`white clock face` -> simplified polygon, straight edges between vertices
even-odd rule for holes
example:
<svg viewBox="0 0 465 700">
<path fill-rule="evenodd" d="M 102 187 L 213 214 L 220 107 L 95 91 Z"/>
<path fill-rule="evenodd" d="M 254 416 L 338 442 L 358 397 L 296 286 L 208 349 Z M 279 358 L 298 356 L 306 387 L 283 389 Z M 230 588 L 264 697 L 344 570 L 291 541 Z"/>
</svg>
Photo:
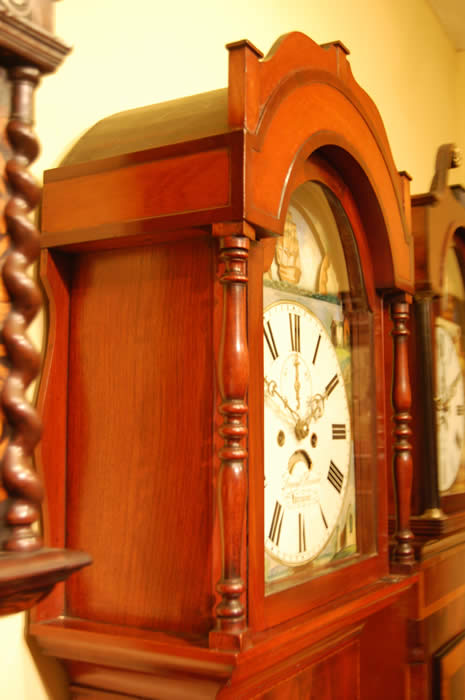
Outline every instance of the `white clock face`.
<svg viewBox="0 0 465 700">
<path fill-rule="evenodd" d="M 325 328 L 319 319 L 303 305 L 289 300 L 271 304 L 264 313 L 265 451 L 265 548 L 270 556 L 290 567 L 306 564 L 316 557 L 325 546 L 335 529 L 342 509 L 349 479 L 351 447 L 351 422 L 345 386 L 335 349 Z"/>
<path fill-rule="evenodd" d="M 436 408 L 438 447 L 438 469 L 439 491 L 446 491 L 450 489 L 456 480 L 462 459 L 465 434 L 465 397 L 463 373 L 453 337 L 443 325 L 437 324 L 436 329 Z"/>
</svg>

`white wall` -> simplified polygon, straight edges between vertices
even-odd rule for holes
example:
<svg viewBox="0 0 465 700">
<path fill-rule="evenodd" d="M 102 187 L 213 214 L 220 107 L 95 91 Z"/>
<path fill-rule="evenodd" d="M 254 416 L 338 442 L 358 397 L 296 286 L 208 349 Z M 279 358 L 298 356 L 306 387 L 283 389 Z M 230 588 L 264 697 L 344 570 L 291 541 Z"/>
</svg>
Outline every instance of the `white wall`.
<svg viewBox="0 0 465 700">
<path fill-rule="evenodd" d="M 340 39 L 352 50 L 350 60 L 355 78 L 375 101 L 383 117 L 397 167 L 413 175 L 412 193 L 429 190 L 437 146 L 453 140 L 465 147 L 465 54 L 455 52 L 425 0 L 309 0 L 205 0 L 156 3 L 151 0 L 134 0 L 130 3 L 116 0 L 66 0 L 56 4 L 57 33 L 74 46 L 74 51 L 57 74 L 44 80 L 37 99 L 37 130 L 43 144 L 43 152 L 33 169 L 40 178 L 43 170 L 54 166 L 75 139 L 98 119 L 115 112 L 224 86 L 227 82 L 227 55 L 224 44 L 246 37 L 265 53 L 280 34 L 297 29 L 306 33 L 319 43 Z M 54 664 L 36 653 L 32 656 L 23 639 L 24 615 L 0 620 L 0 668 L 3 672 L 1 696 L 7 700 L 59 700 L 67 696 L 64 681 Z M 463 165 L 454 175 L 453 181 L 465 183 L 465 169 Z"/>
<path fill-rule="evenodd" d="M 456 172 L 455 179 L 454 181 L 465 187 L 465 51 L 462 51 L 457 54 L 458 67 L 457 76 L 457 114 L 458 120 L 457 143 L 462 150 L 462 165 Z"/>
<path fill-rule="evenodd" d="M 224 86 L 227 82 L 227 54 L 224 44 L 246 37 L 265 53 L 280 34 L 297 29 L 305 32 L 319 43 L 340 39 L 351 49 L 350 61 L 356 79 L 375 101 L 384 120 L 397 166 L 408 170 L 414 179 L 412 186 L 415 193 L 428 188 L 437 145 L 457 137 L 457 83 L 458 55 L 444 33 L 426 0 L 351 0 L 243 0 L 227 3 L 223 0 L 199 0 L 195 3 L 182 0 L 161 5 L 150 0 L 133 0 L 130 4 L 113 0 L 67 0 L 56 4 L 57 33 L 74 46 L 74 51 L 56 75 L 45 80 L 38 96 L 37 125 L 43 144 L 43 155 L 37 165 L 37 172 L 54 164 L 77 136 L 100 118 L 122 110 Z"/>
</svg>

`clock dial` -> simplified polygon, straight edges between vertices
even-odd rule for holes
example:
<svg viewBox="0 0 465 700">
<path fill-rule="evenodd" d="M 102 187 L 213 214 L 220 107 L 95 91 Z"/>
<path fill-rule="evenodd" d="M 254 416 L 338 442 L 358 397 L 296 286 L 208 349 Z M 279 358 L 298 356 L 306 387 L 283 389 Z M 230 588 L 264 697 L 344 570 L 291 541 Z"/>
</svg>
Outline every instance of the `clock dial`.
<svg viewBox="0 0 465 700">
<path fill-rule="evenodd" d="M 351 423 L 346 388 L 336 351 L 329 335 L 320 319 L 304 305 L 293 301 L 283 301 L 272 304 L 264 311 L 265 453 L 265 548 L 270 556 L 289 567 L 301 566 L 313 560 L 323 549 L 335 531 L 342 511 L 348 484 L 351 453 Z"/>
<path fill-rule="evenodd" d="M 438 443 L 438 474 L 439 490 L 443 492 L 448 491 L 453 485 L 456 480 L 462 461 L 465 437 L 465 390 L 463 372 L 457 346 L 460 330 L 454 323 L 438 318 L 435 331 L 436 353 L 436 396 L 435 400 Z"/>
</svg>

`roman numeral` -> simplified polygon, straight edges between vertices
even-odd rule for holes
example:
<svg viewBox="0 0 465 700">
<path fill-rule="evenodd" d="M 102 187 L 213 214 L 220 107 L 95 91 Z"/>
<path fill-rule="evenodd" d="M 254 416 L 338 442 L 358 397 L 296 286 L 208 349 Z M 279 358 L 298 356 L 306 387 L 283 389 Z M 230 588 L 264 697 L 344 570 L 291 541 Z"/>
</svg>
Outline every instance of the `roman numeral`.
<svg viewBox="0 0 465 700">
<path fill-rule="evenodd" d="M 346 425 L 344 424 L 332 424 L 332 439 L 335 440 L 342 439 L 346 440 Z"/>
<path fill-rule="evenodd" d="M 315 364 L 316 361 L 319 348 L 321 339 L 321 335 L 319 335 L 316 345 L 312 362 L 312 364 Z"/>
<path fill-rule="evenodd" d="M 300 316 L 296 314 L 289 313 L 290 334 L 291 338 L 291 345 L 292 351 L 300 353 L 301 349 L 300 342 Z"/>
<path fill-rule="evenodd" d="M 330 397 L 329 396 L 335 388 L 337 385 L 339 381 L 338 375 L 334 375 L 334 376 L 327 385 L 325 389 L 325 390 L 326 397 Z"/>
<path fill-rule="evenodd" d="M 271 327 L 269 320 L 266 324 L 268 328 L 268 332 L 264 325 L 264 333 L 267 344 L 273 359 L 276 360 L 278 356 L 278 352 L 276 346 L 276 345 Z"/>
<path fill-rule="evenodd" d="M 331 460 L 327 478 L 329 481 L 336 490 L 341 493 L 342 489 L 344 476 L 343 475 L 335 464 Z"/>
<path fill-rule="evenodd" d="M 280 503 L 276 501 L 273 517 L 269 533 L 269 538 L 278 546 L 280 537 L 283 518 L 284 512 L 282 507 Z"/>
<path fill-rule="evenodd" d="M 323 521 L 326 528 L 327 530 L 328 528 L 328 526 L 327 521 L 322 508 L 320 503 L 320 510 Z"/>
<path fill-rule="evenodd" d="M 465 406 L 463 405 L 457 405 L 456 407 L 456 411 L 457 415 L 465 415 Z"/>
<path fill-rule="evenodd" d="M 299 553 L 305 552 L 307 548 L 306 544 L 305 525 L 304 516 L 300 511 L 298 515 L 299 525 Z"/>
</svg>

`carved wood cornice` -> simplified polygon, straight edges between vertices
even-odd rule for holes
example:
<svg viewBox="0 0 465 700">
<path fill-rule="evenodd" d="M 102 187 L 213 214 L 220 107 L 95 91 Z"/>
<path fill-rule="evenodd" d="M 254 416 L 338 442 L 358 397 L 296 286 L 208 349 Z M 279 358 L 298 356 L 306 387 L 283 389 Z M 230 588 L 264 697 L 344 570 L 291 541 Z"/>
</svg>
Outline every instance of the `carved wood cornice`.
<svg viewBox="0 0 465 700">
<path fill-rule="evenodd" d="M 16 13 L 4 6 L 7 0 L 0 0 L 0 53 L 3 65 L 16 64 L 20 61 L 38 67 L 41 73 L 49 73 L 55 71 L 69 52 L 71 48 L 40 25 L 30 21 L 22 14 Z"/>
<path fill-rule="evenodd" d="M 10 11 L 14 15 L 30 20 L 32 19 L 32 0 L 0 0 L 0 10 Z"/>
</svg>

